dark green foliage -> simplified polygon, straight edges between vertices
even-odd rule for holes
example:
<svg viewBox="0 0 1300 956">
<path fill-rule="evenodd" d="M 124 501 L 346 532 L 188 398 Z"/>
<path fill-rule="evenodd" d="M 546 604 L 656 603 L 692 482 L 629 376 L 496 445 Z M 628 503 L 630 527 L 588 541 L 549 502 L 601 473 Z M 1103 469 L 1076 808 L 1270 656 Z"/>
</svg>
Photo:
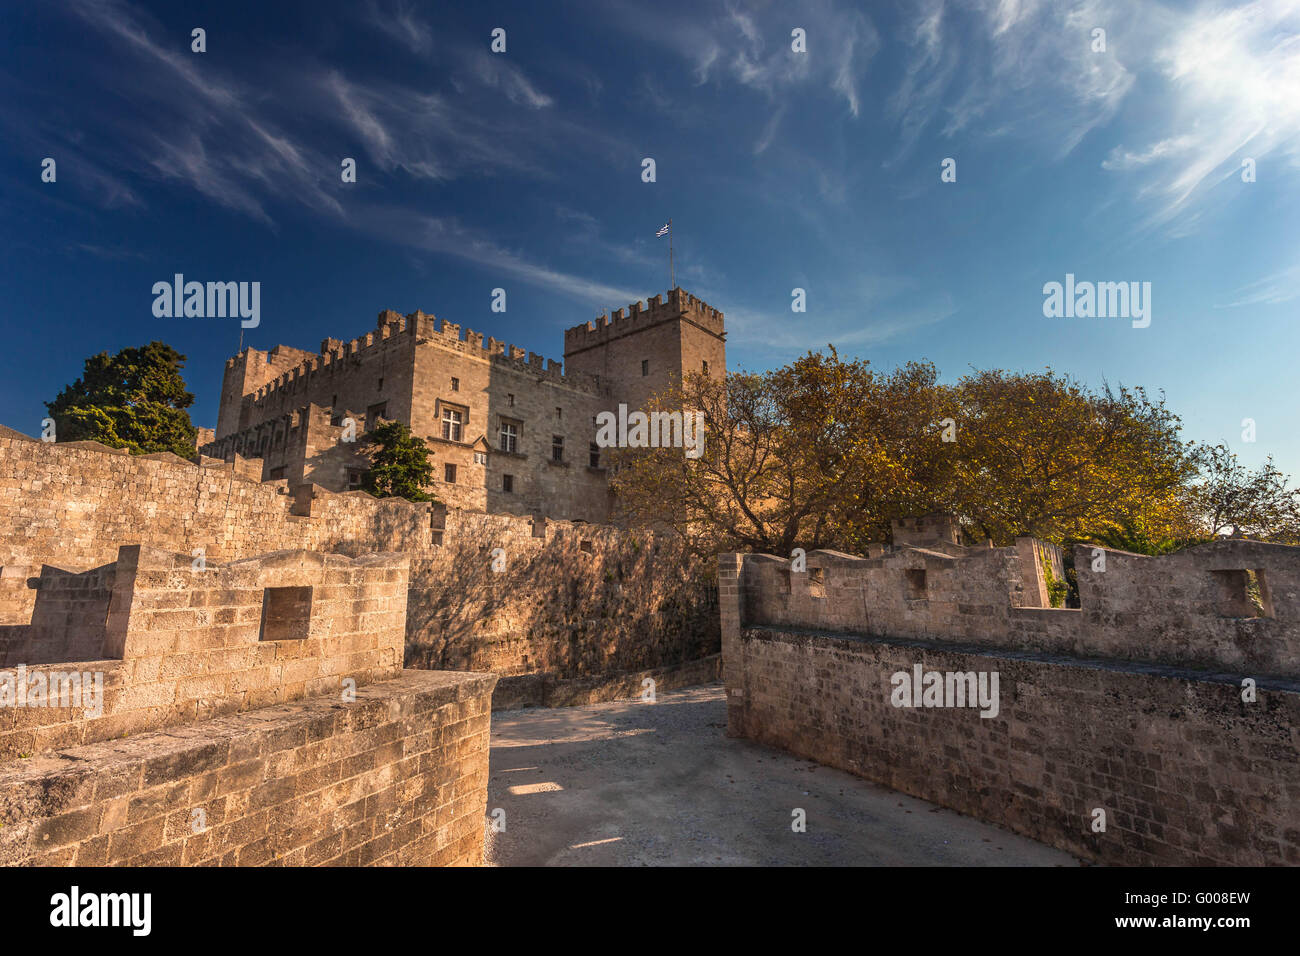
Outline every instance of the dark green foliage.
<svg viewBox="0 0 1300 956">
<path fill-rule="evenodd" d="M 187 390 L 181 372 L 186 357 L 159 340 L 143 346 L 123 349 L 113 357 L 104 351 L 85 360 L 83 377 L 63 389 L 53 401 L 44 403 L 55 422 L 57 441 L 93 440 L 112 447 L 128 449 L 133 455 L 169 451 L 188 459 L 194 457 L 196 431 L 187 410 L 195 399 Z"/>
<path fill-rule="evenodd" d="M 430 501 L 437 500 L 422 489 L 432 481 L 433 466 L 428 459 L 429 451 L 424 440 L 412 435 L 406 424 L 390 420 L 378 426 L 367 435 L 365 441 L 375 448 L 371 457 L 371 466 L 362 477 L 362 488 L 376 497 L 401 497 L 411 501 Z"/>
</svg>

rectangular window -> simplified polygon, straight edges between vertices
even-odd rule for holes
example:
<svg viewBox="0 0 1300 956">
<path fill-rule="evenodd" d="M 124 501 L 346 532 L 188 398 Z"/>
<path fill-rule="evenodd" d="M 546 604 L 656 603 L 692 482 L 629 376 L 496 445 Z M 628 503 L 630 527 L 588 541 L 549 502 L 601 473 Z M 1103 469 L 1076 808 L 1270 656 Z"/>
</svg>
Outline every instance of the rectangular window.
<svg viewBox="0 0 1300 956">
<path fill-rule="evenodd" d="M 589 456 L 590 467 L 595 468 L 600 468 L 600 447 L 595 443 L 590 443 Z"/>
<path fill-rule="evenodd" d="M 709 367 L 707 361 L 702 361 L 702 371 L 705 376 L 707 376 L 709 372 Z"/>
<path fill-rule="evenodd" d="M 456 377 L 451 377 L 451 390 L 458 393 L 460 385 L 459 379 Z"/>
<path fill-rule="evenodd" d="M 276 587 L 264 589 L 263 603 L 259 641 L 300 640 L 308 638 L 312 601 L 312 588 L 308 586 L 298 587 Z"/>
<path fill-rule="evenodd" d="M 502 476 L 502 489 L 504 493 L 513 493 L 513 475 L 506 474 Z"/>
<path fill-rule="evenodd" d="M 270 469 L 269 480 L 279 480 L 285 478 L 286 470 L 284 466 Z"/>
<path fill-rule="evenodd" d="M 355 469 L 349 469 L 347 473 L 347 484 L 348 490 L 357 490 L 361 488 L 363 471 Z"/>
<path fill-rule="evenodd" d="M 386 402 L 369 406 L 367 413 L 367 431 L 372 430 L 377 427 L 381 420 L 386 419 Z"/>
<path fill-rule="evenodd" d="M 641 373 L 643 377 L 648 376 L 649 363 L 648 359 L 642 361 L 641 366 Z"/>
<path fill-rule="evenodd" d="M 452 408 L 444 407 L 442 414 L 442 437 L 446 440 L 458 442 L 462 440 L 462 434 L 463 414 L 461 410 Z"/>
<path fill-rule="evenodd" d="M 381 376 L 377 381 L 377 390 L 382 390 L 384 380 Z"/>
<path fill-rule="evenodd" d="M 507 399 L 508 397 L 508 405 L 512 408 L 515 404 L 515 398 L 514 394 L 508 394 Z"/>
<path fill-rule="evenodd" d="M 564 438 L 561 436 L 553 436 L 552 445 L 552 460 L 556 462 L 562 462 L 564 459 Z"/>
<path fill-rule="evenodd" d="M 479 465 L 487 465 L 487 454 L 483 452 L 475 452 L 473 458 L 474 464 Z"/>
<path fill-rule="evenodd" d="M 562 420 L 562 407 L 555 407 L 555 416 L 557 421 Z"/>
<path fill-rule="evenodd" d="M 1242 569 L 1238 570 L 1216 570 L 1211 572 L 1215 582 L 1218 614 L 1223 617 L 1240 618 L 1270 618 L 1274 616 L 1270 593 L 1263 569 Z"/>
<path fill-rule="evenodd" d="M 500 450 L 510 453 L 516 453 L 518 445 L 518 428 L 516 424 L 502 421 L 500 429 Z"/>
<path fill-rule="evenodd" d="M 808 569 L 808 581 L 810 597 L 817 598 L 825 598 L 826 594 L 825 577 L 825 570 L 818 568 Z"/>
<path fill-rule="evenodd" d="M 455 483 L 457 466 L 455 464 L 445 463 L 444 466 L 444 481 L 447 483 Z"/>
</svg>

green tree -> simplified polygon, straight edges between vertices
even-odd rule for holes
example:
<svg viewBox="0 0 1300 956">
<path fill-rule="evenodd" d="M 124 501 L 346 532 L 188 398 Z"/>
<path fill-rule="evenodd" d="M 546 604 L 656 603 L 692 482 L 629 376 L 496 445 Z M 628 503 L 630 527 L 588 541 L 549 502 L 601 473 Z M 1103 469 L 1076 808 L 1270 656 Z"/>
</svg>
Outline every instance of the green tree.
<svg viewBox="0 0 1300 956">
<path fill-rule="evenodd" d="M 1248 536 L 1289 543 L 1300 539 L 1300 489 L 1289 487 L 1289 478 L 1274 466 L 1271 456 L 1254 471 L 1249 471 L 1224 444 L 1203 446 L 1197 450 L 1201 480 L 1192 491 L 1192 497 L 1204 528 L 1211 536 L 1227 531 L 1233 536 Z"/>
<path fill-rule="evenodd" d="M 1059 543 L 1094 539 L 1114 530 L 1139 528 L 1153 546 L 1197 537 L 1188 520 L 1188 483 L 1196 473 L 1195 462 L 1179 437 L 1179 418 L 1140 388 L 1091 390 L 1054 372 L 976 371 L 951 385 L 940 384 L 933 364 L 912 362 L 882 374 L 861 360 L 845 361 L 831 348 L 767 372 L 730 374 L 724 382 L 692 375 L 653 401 L 659 409 L 702 409 L 707 437 L 702 457 L 690 460 L 675 448 L 623 449 L 610 457 L 616 469 L 611 482 L 622 518 L 632 525 L 672 525 L 700 554 L 743 549 L 785 555 L 795 546 L 861 553 L 869 542 L 886 540 L 891 519 L 940 511 L 956 514 L 973 538 L 1005 546 L 1024 534 Z"/>
<path fill-rule="evenodd" d="M 1058 543 L 1092 539 L 1118 528 L 1140 525 L 1151 540 L 1174 537 L 1183 522 L 1182 491 L 1197 472 L 1195 460 L 1179 437 L 1180 420 L 1160 399 L 1150 399 L 1143 388 L 1105 387 L 1098 393 L 1049 369 L 1042 372 L 976 371 L 960 380 L 952 391 L 956 434 L 951 510 L 960 515 L 977 539 L 992 539 L 996 545 L 1009 545 L 1018 535 L 1031 535 Z"/>
<path fill-rule="evenodd" d="M 93 440 L 112 447 L 125 448 L 135 455 L 169 451 L 188 459 L 195 456 L 196 430 L 187 411 L 194 401 L 180 373 L 187 358 L 163 342 L 155 341 L 140 347 L 123 349 L 112 357 L 106 351 L 85 360 L 83 376 L 64 388 L 54 400 L 45 403 L 56 428 L 58 441 Z"/>
<path fill-rule="evenodd" d="M 374 447 L 371 457 L 371 465 L 362 478 L 362 488 L 376 497 L 401 497 L 411 501 L 431 501 L 436 500 L 422 489 L 432 481 L 433 465 L 428 459 L 429 451 L 424 440 L 413 435 L 404 423 L 389 420 L 374 428 L 364 439 L 366 444 Z"/>
<path fill-rule="evenodd" d="M 933 365 L 911 362 L 887 375 L 875 373 L 864 360 L 844 361 L 832 346 L 826 353 L 810 353 L 782 368 L 762 373 L 732 373 L 722 381 L 694 374 L 653 400 L 651 408 L 665 411 L 691 409 L 703 412 L 706 438 L 702 457 L 686 458 L 680 448 L 621 449 L 609 457 L 616 470 L 612 480 L 621 517 L 633 525 L 671 526 L 687 539 L 696 554 L 741 549 L 787 555 L 792 547 L 858 549 L 885 537 L 891 517 L 934 510 L 936 489 L 945 486 L 951 447 L 939 442 L 939 392 Z"/>
</svg>

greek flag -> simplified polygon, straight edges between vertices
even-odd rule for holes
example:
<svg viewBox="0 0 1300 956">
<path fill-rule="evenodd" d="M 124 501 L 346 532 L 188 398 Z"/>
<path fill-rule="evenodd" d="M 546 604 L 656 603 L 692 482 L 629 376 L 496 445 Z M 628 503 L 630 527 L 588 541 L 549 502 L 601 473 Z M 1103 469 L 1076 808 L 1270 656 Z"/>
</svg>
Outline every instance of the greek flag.
<svg viewBox="0 0 1300 956">
<path fill-rule="evenodd" d="M 669 224 L 664 224 L 656 233 L 656 237 L 660 238 L 668 234 L 669 230 Z"/>
</svg>

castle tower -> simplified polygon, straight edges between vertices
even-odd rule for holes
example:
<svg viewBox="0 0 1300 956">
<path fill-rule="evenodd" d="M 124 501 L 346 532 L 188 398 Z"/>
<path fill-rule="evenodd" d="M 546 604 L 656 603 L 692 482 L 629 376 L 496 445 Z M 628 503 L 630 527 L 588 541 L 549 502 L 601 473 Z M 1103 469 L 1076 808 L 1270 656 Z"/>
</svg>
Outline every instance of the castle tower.
<svg viewBox="0 0 1300 956">
<path fill-rule="evenodd" d="M 666 303 L 659 294 L 650 298 L 643 309 L 641 302 L 633 303 L 625 314 L 624 309 L 565 331 L 565 374 L 579 372 L 597 376 L 602 385 L 608 387 L 615 402 L 626 402 L 630 409 L 644 408 L 651 396 L 682 380 L 685 373 L 705 373 L 716 379 L 726 375 L 724 314 L 679 287 L 668 291 Z"/>
<path fill-rule="evenodd" d="M 248 348 L 226 361 L 215 436 L 218 440 L 246 428 L 249 423 L 241 419 L 244 397 L 301 363 L 310 353 L 280 345 L 269 352 Z"/>
</svg>

